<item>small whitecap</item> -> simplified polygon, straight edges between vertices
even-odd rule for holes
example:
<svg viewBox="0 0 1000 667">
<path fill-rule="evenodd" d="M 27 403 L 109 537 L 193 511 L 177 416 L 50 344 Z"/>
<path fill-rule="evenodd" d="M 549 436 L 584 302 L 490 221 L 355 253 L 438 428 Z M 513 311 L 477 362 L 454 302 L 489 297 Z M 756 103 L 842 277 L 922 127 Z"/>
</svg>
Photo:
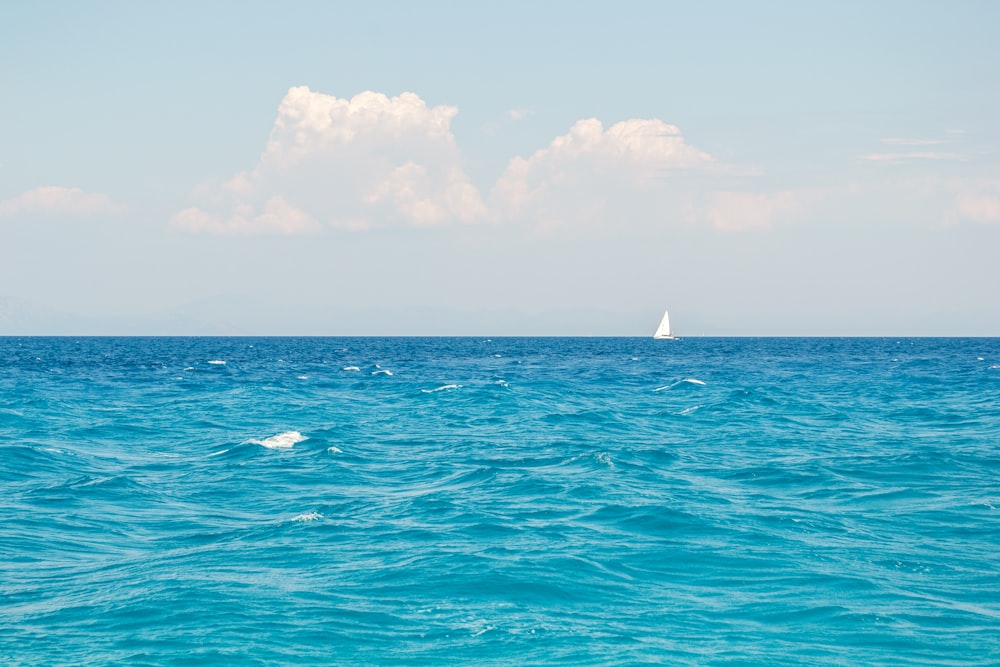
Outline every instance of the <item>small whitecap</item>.
<svg viewBox="0 0 1000 667">
<path fill-rule="evenodd" d="M 209 360 L 207 363 L 211 365 L 225 365 L 227 361 L 223 360 Z"/>
<path fill-rule="evenodd" d="M 185 378 L 182 376 L 177 376 L 173 379 L 178 380 L 182 380 Z"/>
<path fill-rule="evenodd" d="M 301 375 L 297 376 L 297 379 L 302 380 L 308 380 L 309 378 L 308 376 L 304 375 Z"/>
<path fill-rule="evenodd" d="M 392 376 L 394 374 L 389 370 L 385 369 L 381 369 L 372 372 L 371 375 L 376 375 L 383 374 L 388 376 Z"/>
<path fill-rule="evenodd" d="M 434 389 L 422 389 L 421 391 L 424 393 L 431 393 L 449 390 L 457 389 L 461 387 L 461 385 L 455 384 L 446 384 L 438 387 Z"/>
<path fill-rule="evenodd" d="M 631 357 L 631 361 L 639 361 L 639 358 L 637 357 Z"/>
<path fill-rule="evenodd" d="M 333 454 L 342 453 L 341 449 L 335 446 L 329 446 L 326 451 L 329 453 Z"/>
<path fill-rule="evenodd" d="M 492 356 L 495 358 L 501 358 L 502 356 L 501 354 L 497 353 L 496 353 Z"/>
<path fill-rule="evenodd" d="M 989 369 L 1000 369 L 1000 365 L 992 365 L 987 368 Z"/>
<path fill-rule="evenodd" d="M 189 366 L 181 370 L 186 371 L 193 371 L 194 369 L 193 367 Z"/>
<path fill-rule="evenodd" d="M 315 511 L 311 511 L 309 512 L 303 513 L 295 516 L 291 518 L 291 521 L 296 522 L 305 522 L 318 520 L 324 518 L 321 514 Z"/>
<path fill-rule="evenodd" d="M 208 454 L 207 457 L 213 457 L 218 456 L 224 454 L 229 451 L 228 447 L 227 449 L 224 449 Z"/>
<path fill-rule="evenodd" d="M 679 415 L 687 415 L 699 410 L 701 406 L 695 405 L 684 409 L 677 413 Z"/>
<path fill-rule="evenodd" d="M 609 468 L 613 468 L 614 464 L 610 456 L 607 452 L 600 452 L 595 455 L 596 461 L 609 467 Z"/>
<path fill-rule="evenodd" d="M 262 441 L 254 440 L 248 441 L 253 444 L 257 444 L 270 449 L 286 449 L 291 448 L 297 443 L 305 440 L 308 438 L 297 431 L 288 431 L 269 437 Z"/>
<path fill-rule="evenodd" d="M 346 366 L 341 370 L 346 371 L 360 371 L 360 368 L 357 366 Z"/>
<path fill-rule="evenodd" d="M 982 357 L 977 357 L 977 360 L 980 361 L 984 361 L 984 358 Z"/>
<path fill-rule="evenodd" d="M 685 378 L 685 379 L 675 382 L 669 385 L 658 387 L 653 390 L 655 392 L 672 389 L 684 384 L 690 384 L 700 386 L 704 386 L 707 384 L 700 380 L 693 378 Z"/>
<path fill-rule="evenodd" d="M 491 625 L 484 625 L 477 630 L 473 631 L 471 635 L 473 637 L 478 637 L 488 632 L 495 630 L 497 626 Z"/>
</svg>

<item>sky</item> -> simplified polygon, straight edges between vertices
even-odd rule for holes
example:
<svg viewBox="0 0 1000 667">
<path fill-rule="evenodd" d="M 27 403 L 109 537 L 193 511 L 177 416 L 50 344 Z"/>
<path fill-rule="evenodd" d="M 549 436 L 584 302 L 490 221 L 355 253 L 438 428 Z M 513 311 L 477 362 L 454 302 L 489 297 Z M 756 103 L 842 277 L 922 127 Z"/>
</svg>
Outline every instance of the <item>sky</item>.
<svg viewBox="0 0 1000 667">
<path fill-rule="evenodd" d="M 365 2 L 10 2 L 0 8 L 0 335 L 651 335 L 666 308 L 680 336 L 1000 336 L 1000 2 L 620 2 Z"/>
</svg>

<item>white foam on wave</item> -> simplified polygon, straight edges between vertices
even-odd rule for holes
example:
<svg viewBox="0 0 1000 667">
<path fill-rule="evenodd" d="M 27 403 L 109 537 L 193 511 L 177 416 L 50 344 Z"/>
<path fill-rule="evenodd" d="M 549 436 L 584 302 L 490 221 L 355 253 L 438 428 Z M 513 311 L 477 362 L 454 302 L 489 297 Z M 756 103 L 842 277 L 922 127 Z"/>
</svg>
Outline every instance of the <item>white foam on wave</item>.
<svg viewBox="0 0 1000 667">
<path fill-rule="evenodd" d="M 685 379 L 675 382 L 669 385 L 658 387 L 653 390 L 655 392 L 672 389 L 673 388 L 683 384 L 691 384 L 701 386 L 706 386 L 706 382 L 693 378 L 685 378 Z"/>
<path fill-rule="evenodd" d="M 194 369 L 193 367 L 189 366 L 182 369 L 184 371 L 193 371 Z"/>
<path fill-rule="evenodd" d="M 443 391 L 456 389 L 461 388 L 462 385 L 454 384 L 446 384 L 438 387 L 434 389 L 422 389 L 421 391 L 424 393 L 433 393 Z"/>
<path fill-rule="evenodd" d="M 496 629 L 495 625 L 484 624 L 477 629 L 473 629 L 471 633 L 472 638 L 479 637 L 483 635 Z"/>
<path fill-rule="evenodd" d="M 357 366 L 346 366 L 341 370 L 346 371 L 360 371 L 360 368 Z"/>
<path fill-rule="evenodd" d="M 213 457 L 218 456 L 224 454 L 229 451 L 228 447 L 227 449 L 224 449 L 208 454 L 207 457 Z"/>
<path fill-rule="evenodd" d="M 297 431 L 288 431 L 269 437 L 262 441 L 254 440 L 248 441 L 252 444 L 257 444 L 270 449 L 288 449 L 293 447 L 297 443 L 309 439 Z"/>
<path fill-rule="evenodd" d="M 291 518 L 291 521 L 296 522 L 305 522 L 319 520 L 323 518 L 323 515 L 315 511 L 310 511 L 295 516 Z"/>
<path fill-rule="evenodd" d="M 393 374 L 390 370 L 384 369 L 378 369 L 380 370 L 372 371 L 371 375 L 376 375 L 383 374 L 388 376 L 392 376 Z"/>
<path fill-rule="evenodd" d="M 225 365 L 227 361 L 223 360 L 210 360 L 206 362 L 211 365 Z"/>
<path fill-rule="evenodd" d="M 301 375 L 297 376 L 297 379 L 302 380 L 308 380 L 309 378 L 308 376 L 304 375 Z"/>
<path fill-rule="evenodd" d="M 329 446 L 326 451 L 329 453 L 333 454 L 342 453 L 341 449 L 335 446 Z"/>
<path fill-rule="evenodd" d="M 595 460 L 600 463 L 605 465 L 610 468 L 615 468 L 614 463 L 610 455 L 606 452 L 600 452 L 595 455 Z"/>
<path fill-rule="evenodd" d="M 699 410 L 701 406 L 695 405 L 684 409 L 677 413 L 679 415 L 687 415 Z"/>
</svg>

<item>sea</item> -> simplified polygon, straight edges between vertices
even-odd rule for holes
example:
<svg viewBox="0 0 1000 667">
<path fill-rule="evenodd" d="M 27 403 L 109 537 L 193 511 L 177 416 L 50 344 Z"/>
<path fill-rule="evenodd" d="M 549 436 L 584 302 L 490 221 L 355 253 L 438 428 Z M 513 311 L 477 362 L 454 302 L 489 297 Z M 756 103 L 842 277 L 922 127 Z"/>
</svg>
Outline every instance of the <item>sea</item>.
<svg viewBox="0 0 1000 667">
<path fill-rule="evenodd" d="M 1000 338 L 968 338 L 553 338 L 0 337 L 0 665 L 998 665 L 1000 655 Z"/>
</svg>

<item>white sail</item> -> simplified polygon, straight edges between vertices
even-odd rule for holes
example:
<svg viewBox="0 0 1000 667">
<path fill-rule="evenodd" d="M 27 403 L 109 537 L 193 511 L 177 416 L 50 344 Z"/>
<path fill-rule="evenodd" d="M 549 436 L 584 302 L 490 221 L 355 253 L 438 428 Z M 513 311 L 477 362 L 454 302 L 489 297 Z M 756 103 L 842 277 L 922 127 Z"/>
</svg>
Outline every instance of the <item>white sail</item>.
<svg viewBox="0 0 1000 667">
<path fill-rule="evenodd" d="M 657 329 L 653 336 L 654 339 L 675 339 L 670 327 L 669 316 L 668 311 L 665 311 Z"/>
</svg>

